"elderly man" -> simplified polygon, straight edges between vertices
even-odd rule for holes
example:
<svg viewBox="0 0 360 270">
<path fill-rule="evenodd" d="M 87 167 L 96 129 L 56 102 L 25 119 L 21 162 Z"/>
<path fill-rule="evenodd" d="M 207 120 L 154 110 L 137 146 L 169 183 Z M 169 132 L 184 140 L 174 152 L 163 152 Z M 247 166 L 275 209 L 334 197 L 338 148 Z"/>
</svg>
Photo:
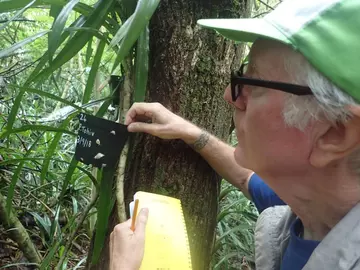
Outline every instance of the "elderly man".
<svg viewBox="0 0 360 270">
<path fill-rule="evenodd" d="M 254 42 L 250 52 L 249 63 L 232 76 L 230 86 L 225 89 L 224 97 L 234 108 L 234 121 L 239 144 L 234 149 L 187 121 L 169 111 L 159 104 L 134 104 L 127 116 L 126 121 L 130 132 L 144 132 L 166 139 L 182 139 L 200 153 L 219 174 L 239 188 L 254 202 L 260 213 L 255 232 L 257 269 L 342 269 L 360 269 L 360 67 L 360 0 L 287 0 L 263 19 L 200 20 L 199 24 L 216 30 L 226 37 L 239 41 Z M 112 235 L 112 269 L 138 269 L 141 263 L 147 214 L 146 210 L 139 215 L 137 231 L 131 233 L 128 222 L 118 225 Z M 152 119 L 152 123 L 138 122 L 139 116 L 145 116 Z"/>
</svg>

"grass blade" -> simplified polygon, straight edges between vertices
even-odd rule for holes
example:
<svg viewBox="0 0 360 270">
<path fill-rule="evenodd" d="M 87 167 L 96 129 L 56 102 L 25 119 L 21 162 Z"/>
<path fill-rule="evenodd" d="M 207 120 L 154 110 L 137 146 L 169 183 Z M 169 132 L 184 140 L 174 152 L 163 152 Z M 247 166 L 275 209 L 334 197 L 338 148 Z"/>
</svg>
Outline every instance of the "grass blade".
<svg viewBox="0 0 360 270">
<path fill-rule="evenodd" d="M 52 4 L 50 10 L 49 15 L 55 19 L 57 18 L 60 13 L 62 9 L 62 7 L 54 4 Z"/>
<path fill-rule="evenodd" d="M 60 240 L 59 242 L 52 246 L 52 247 L 47 255 L 42 262 L 40 268 L 40 270 L 46 270 L 50 269 L 48 267 L 53 260 L 53 258 L 55 255 L 58 249 L 61 244 Z"/>
<path fill-rule="evenodd" d="M 51 160 L 51 158 L 54 154 L 58 145 L 60 140 L 61 140 L 63 133 L 59 132 L 57 133 L 56 133 L 50 145 L 49 146 L 48 150 L 45 155 L 45 159 L 42 165 L 41 170 L 40 178 L 41 184 L 42 186 L 44 183 L 44 179 L 45 181 L 46 176 Z M 60 129 L 66 129 L 66 128 L 72 119 L 72 117 L 69 117 L 61 124 Z"/>
<path fill-rule="evenodd" d="M 99 193 L 99 199 L 97 215 L 97 223 L 95 237 L 94 247 L 92 257 L 92 264 L 96 264 L 100 256 L 102 248 L 104 245 L 108 224 L 109 217 L 114 204 L 114 200 L 112 198 L 113 179 L 114 177 L 115 169 L 108 169 L 104 168 L 102 174 L 102 176 Z"/>
<path fill-rule="evenodd" d="M 32 42 L 37 39 L 45 35 L 50 31 L 48 30 L 47 30 L 36 34 L 21 41 L 14 44 L 8 48 L 5 49 L 0 51 L 0 59 L 5 58 L 10 55 L 17 50 L 21 48 L 27 44 Z"/>
<path fill-rule="evenodd" d="M 4 132 L 7 130 L 11 130 L 15 121 L 17 114 L 18 111 L 23 97 L 25 93 L 25 90 L 23 89 L 22 88 L 18 94 L 15 99 L 9 115 L 8 118 L 7 126 L 6 127 L 3 131 Z"/>
<path fill-rule="evenodd" d="M 26 161 L 24 160 L 20 162 L 13 174 L 10 185 L 9 185 L 6 203 L 6 207 L 7 213 L 11 213 L 10 212 L 12 208 L 12 200 L 13 198 L 16 185 L 23 167 Z M 26 158 L 30 155 L 40 139 L 42 138 L 43 133 L 39 135 L 31 146 L 27 151 L 25 155 L 23 156 Z"/>
<path fill-rule="evenodd" d="M 106 37 L 100 30 L 88 27 L 69 27 L 65 29 L 64 32 L 69 32 L 71 33 L 76 31 L 77 32 L 86 32 L 93 35 L 94 36 L 101 40 L 108 42 L 107 38 Z M 93 37 L 91 37 L 89 41 L 90 42 Z"/>
<path fill-rule="evenodd" d="M 47 63 L 49 58 L 49 53 L 47 52 L 45 52 L 41 58 L 37 66 L 36 67 L 29 76 L 25 84 L 26 85 L 30 84 Z M 85 22 L 85 18 L 82 16 L 81 16 L 73 23 L 72 23 L 70 27 L 81 27 Z M 65 31 L 62 35 L 60 44 L 66 40 L 69 37 L 70 33 L 70 32 Z"/>
<path fill-rule="evenodd" d="M 118 10 L 119 8 L 119 13 L 122 21 L 124 21 L 129 18 L 134 11 L 136 7 L 136 1 L 130 0 L 120 0 L 120 5 L 117 6 Z"/>
<path fill-rule="evenodd" d="M 133 14 L 122 24 L 121 28 L 117 31 L 110 44 L 111 48 L 112 47 L 116 45 L 122 41 L 122 40 L 125 36 L 127 32 L 129 27 L 131 24 L 134 17 L 134 14 Z"/>
<path fill-rule="evenodd" d="M 94 88 L 96 78 L 103 54 L 106 43 L 102 40 L 101 40 L 98 46 L 91 69 L 89 74 L 88 79 L 84 93 L 82 104 L 88 103 L 90 101 L 91 95 L 93 91 L 93 86 Z"/>
<path fill-rule="evenodd" d="M 21 15 L 30 7 L 34 4 L 35 0 L 32 0 L 31 2 L 26 5 L 19 11 L 9 20 L 0 27 L 0 31 L 1 31 L 7 27 L 12 21 L 16 19 Z"/>
<path fill-rule="evenodd" d="M 50 126 L 42 125 L 23 125 L 22 127 L 9 130 L 6 130 L 0 133 L 0 139 L 3 139 L 11 134 L 16 133 L 18 133 L 30 130 L 35 131 L 43 131 L 58 132 L 65 133 L 71 135 L 76 136 L 77 134 L 73 132 L 68 130 Z"/>
<path fill-rule="evenodd" d="M 145 99 L 147 86 L 149 67 L 148 68 L 149 58 L 149 30 L 147 25 L 141 34 L 137 42 L 136 57 L 135 75 L 135 79 L 134 102 L 143 102 Z"/>
<path fill-rule="evenodd" d="M 81 171 L 89 177 L 89 178 L 93 183 L 96 188 L 98 188 L 98 184 L 97 181 L 91 173 L 85 169 L 77 165 L 78 162 L 77 162 L 75 158 L 73 158 L 71 162 L 65 161 L 66 160 L 56 159 L 52 158 L 53 161 L 60 162 L 64 163 L 69 164 L 69 168 L 71 168 L 71 174 L 68 173 L 67 176 L 70 175 L 71 177 L 74 170 L 77 169 Z M 12 164 L 24 161 L 43 161 L 44 159 L 45 158 L 33 157 L 31 157 L 26 158 L 18 158 L 10 159 L 3 161 L 0 162 L 0 165 L 3 166 L 10 164 Z M 65 183 L 67 178 L 65 176 Z M 70 176 L 69 181 L 71 178 Z"/>
<path fill-rule="evenodd" d="M 93 52 L 92 46 L 93 38 L 91 38 L 88 43 L 87 49 L 86 51 L 86 55 L 85 64 L 88 65 Z"/>
<path fill-rule="evenodd" d="M 66 63 L 76 55 L 89 41 L 92 38 L 93 34 L 86 31 L 85 32 L 81 31 L 82 32 L 76 32 L 74 36 L 71 38 L 53 61 L 49 67 L 45 69 L 41 72 L 33 79 L 34 81 L 38 80 L 43 77 L 47 77 L 54 71 L 59 68 Z M 99 29 L 104 22 L 110 9 L 111 9 L 115 2 L 115 0 L 100 0 L 99 4 L 94 10 L 89 17 L 87 17 L 84 27 L 89 27 L 95 29 Z"/>
<path fill-rule="evenodd" d="M 36 89 L 27 87 L 23 87 L 15 85 L 10 84 L 7 86 L 20 89 L 25 91 L 26 92 L 37 94 L 60 102 L 67 105 L 71 106 L 76 109 L 80 111 L 84 110 L 83 109 L 82 107 L 76 105 L 72 102 L 62 98 L 56 95 L 51 94 L 47 92 L 45 92 L 41 90 Z"/>
<path fill-rule="evenodd" d="M 125 34 L 119 45 L 119 50 L 117 53 L 117 57 L 115 61 L 112 70 L 113 72 L 122 61 L 129 52 L 142 32 L 148 24 L 151 17 L 155 11 L 160 1 L 161 0 L 139 0 L 132 20 L 131 21 L 128 26 Z M 121 31 L 121 27 L 119 31 Z"/>
<path fill-rule="evenodd" d="M 66 22 L 71 12 L 75 6 L 79 1 L 80 0 L 70 0 L 64 7 L 56 18 L 53 24 L 51 33 L 49 33 L 48 38 L 48 48 L 50 60 L 51 61 L 56 51 L 60 44 L 61 39 L 61 35 L 65 27 Z"/>
<path fill-rule="evenodd" d="M 15 0 L 17 1 L 10 0 L 0 1 L 0 12 L 4 13 L 7 12 L 14 10 L 20 9 L 27 5 L 32 1 L 30 0 Z"/>
</svg>

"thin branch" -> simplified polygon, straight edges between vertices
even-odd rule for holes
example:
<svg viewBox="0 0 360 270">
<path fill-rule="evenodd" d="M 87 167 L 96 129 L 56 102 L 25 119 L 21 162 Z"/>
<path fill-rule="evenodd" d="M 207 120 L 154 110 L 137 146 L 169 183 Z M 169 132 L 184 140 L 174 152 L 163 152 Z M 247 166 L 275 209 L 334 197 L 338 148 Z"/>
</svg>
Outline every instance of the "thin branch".
<svg viewBox="0 0 360 270">
<path fill-rule="evenodd" d="M 129 147 L 129 143 L 127 142 L 124 147 L 121 153 L 116 177 L 116 195 L 118 218 L 121 223 L 127 220 L 126 213 L 126 208 L 124 200 L 124 182 L 127 159 Z M 126 66 L 125 71 L 125 77 L 123 93 L 122 94 L 120 90 L 120 100 L 122 100 L 122 111 L 120 111 L 119 116 L 118 122 L 123 123 L 126 114 L 130 107 L 132 90 L 131 75 L 132 61 L 131 56 L 126 58 L 123 64 Z"/>
<path fill-rule="evenodd" d="M 251 18 L 256 18 L 260 17 L 269 13 L 268 10 L 267 12 L 263 12 L 256 15 Z"/>
<path fill-rule="evenodd" d="M 268 8 L 272 10 L 274 10 L 274 8 L 261 0 L 257 0 Z"/>
<path fill-rule="evenodd" d="M 30 22 L 34 23 L 36 22 L 35 20 L 23 19 L 14 19 L 12 20 L 11 21 L 16 22 Z M 0 20 L 0 23 L 5 23 L 9 22 L 10 20 Z"/>
<path fill-rule="evenodd" d="M 8 78 L 13 77 L 24 71 L 32 66 L 37 62 L 41 59 L 39 59 L 35 61 L 26 65 L 22 66 L 22 68 L 15 73 L 13 73 L 13 74 L 9 76 L 5 76 L 5 78 Z"/>
</svg>

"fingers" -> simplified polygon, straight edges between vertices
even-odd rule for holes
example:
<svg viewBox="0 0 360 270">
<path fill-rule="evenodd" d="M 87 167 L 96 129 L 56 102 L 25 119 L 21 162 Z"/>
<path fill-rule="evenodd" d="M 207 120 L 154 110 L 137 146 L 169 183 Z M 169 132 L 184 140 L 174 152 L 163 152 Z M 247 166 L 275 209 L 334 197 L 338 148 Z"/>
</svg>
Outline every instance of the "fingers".
<svg viewBox="0 0 360 270">
<path fill-rule="evenodd" d="M 147 208 L 142 208 L 137 217 L 136 225 L 135 230 L 136 234 L 140 234 L 145 233 L 146 226 L 148 218 L 148 216 L 149 212 Z"/>
<path fill-rule="evenodd" d="M 158 135 L 159 132 L 161 128 L 161 125 L 159 124 L 154 123 L 150 123 L 134 122 L 136 123 L 131 123 L 128 127 L 128 131 L 131 132 L 144 132 L 153 135 Z"/>
<path fill-rule="evenodd" d="M 136 118 L 140 116 L 144 116 L 148 118 L 152 118 L 154 113 L 158 112 L 161 108 L 164 108 L 161 104 L 157 103 L 134 103 L 132 107 L 129 110 L 125 118 L 125 125 L 128 125 L 136 121 Z"/>
<path fill-rule="evenodd" d="M 114 269 L 113 268 L 113 255 L 114 239 L 114 233 L 113 231 L 110 235 L 110 242 L 109 246 L 110 254 L 110 270 Z"/>
</svg>

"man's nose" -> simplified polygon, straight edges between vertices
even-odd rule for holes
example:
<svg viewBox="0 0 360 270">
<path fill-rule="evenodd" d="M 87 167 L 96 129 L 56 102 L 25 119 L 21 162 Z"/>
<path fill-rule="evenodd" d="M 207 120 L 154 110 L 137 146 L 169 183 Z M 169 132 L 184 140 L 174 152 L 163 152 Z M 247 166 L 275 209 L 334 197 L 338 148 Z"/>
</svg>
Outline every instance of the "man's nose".
<svg viewBox="0 0 360 270">
<path fill-rule="evenodd" d="M 229 103 L 231 105 L 243 111 L 246 109 L 246 104 L 245 97 L 241 95 L 239 96 L 235 102 L 232 99 L 231 91 L 231 87 L 232 86 L 228 85 L 225 90 L 224 92 L 224 96 L 223 96 L 225 101 Z"/>
<path fill-rule="evenodd" d="M 224 100 L 230 104 L 232 104 L 231 88 L 230 83 L 226 88 L 224 92 L 224 97 L 223 95 Z"/>
</svg>

